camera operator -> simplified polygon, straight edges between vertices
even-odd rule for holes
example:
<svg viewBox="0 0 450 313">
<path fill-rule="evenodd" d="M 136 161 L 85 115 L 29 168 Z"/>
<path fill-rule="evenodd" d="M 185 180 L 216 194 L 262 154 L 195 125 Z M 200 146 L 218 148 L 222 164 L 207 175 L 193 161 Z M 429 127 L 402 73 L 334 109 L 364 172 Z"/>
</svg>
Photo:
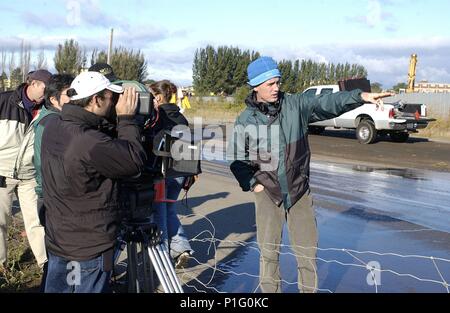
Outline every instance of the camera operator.
<svg viewBox="0 0 450 313">
<path fill-rule="evenodd" d="M 46 127 L 42 139 L 42 168 L 44 205 L 46 209 L 46 244 L 49 260 L 45 292 L 74 292 L 78 293 L 101 292 L 108 292 L 110 276 L 113 264 L 113 250 L 120 222 L 120 214 L 118 204 L 118 180 L 139 175 L 145 163 L 146 156 L 140 141 L 140 132 L 134 121 L 134 117 L 137 104 L 137 94 L 134 88 L 124 89 L 120 86 L 114 85 L 102 74 L 95 72 L 84 72 L 76 77 L 68 91 L 72 101 L 63 107 L 60 117 Z M 117 113 L 117 139 L 108 135 L 112 127 L 105 118 Z M 120 94 L 116 106 L 114 99 Z"/>
</svg>

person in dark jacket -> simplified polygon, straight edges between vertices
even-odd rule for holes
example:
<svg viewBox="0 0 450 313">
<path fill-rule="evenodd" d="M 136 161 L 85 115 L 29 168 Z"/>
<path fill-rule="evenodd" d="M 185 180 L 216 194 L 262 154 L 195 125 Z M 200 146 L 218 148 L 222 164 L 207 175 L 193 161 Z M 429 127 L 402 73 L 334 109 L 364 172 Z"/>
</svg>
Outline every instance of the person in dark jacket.
<svg viewBox="0 0 450 313">
<path fill-rule="evenodd" d="M 46 125 L 59 116 L 64 105 L 70 102 L 70 98 L 67 94 L 67 90 L 69 89 L 74 77 L 67 74 L 54 74 L 50 79 L 45 89 L 45 102 L 34 124 L 35 137 L 34 146 L 34 157 L 33 161 L 36 169 L 36 182 L 37 180 L 36 192 L 39 198 L 42 198 L 42 189 L 41 166 L 41 147 L 42 135 Z"/>
<path fill-rule="evenodd" d="M 19 201 L 26 232 L 31 248 L 39 266 L 43 267 L 47 259 L 44 240 L 44 229 L 39 222 L 37 196 L 35 192 L 36 183 L 35 176 L 35 169 L 33 164 L 34 148 L 33 150 L 35 117 L 39 114 L 44 97 L 45 87 L 52 74 L 45 70 L 37 70 L 28 74 L 26 83 L 20 85 L 16 90 L 0 93 L 0 271 L 7 261 L 7 225 L 8 217 L 11 213 L 14 192 Z"/>
<path fill-rule="evenodd" d="M 35 190 L 38 197 L 38 211 L 40 223 L 45 227 L 45 213 L 43 209 L 42 188 L 41 161 L 41 149 L 42 135 L 46 125 L 59 116 L 62 106 L 70 101 L 67 91 L 70 87 L 73 80 L 73 76 L 66 74 L 56 74 L 51 76 L 45 88 L 45 101 L 39 114 L 34 123 L 34 156 L 33 161 L 36 171 L 36 186 Z M 41 291 L 44 291 L 48 262 L 45 262 L 43 275 L 41 285 Z"/>
<path fill-rule="evenodd" d="M 255 195 L 257 238 L 261 253 L 260 262 L 260 288 L 262 292 L 281 292 L 280 285 L 279 253 L 282 236 L 283 224 L 287 223 L 291 247 L 296 256 L 298 268 L 298 287 L 300 292 L 316 292 L 318 287 L 316 260 L 317 240 L 318 236 L 314 209 L 309 185 L 310 173 L 310 150 L 308 140 L 308 123 L 334 118 L 365 103 L 375 103 L 374 110 L 383 105 L 381 99 L 392 95 L 388 93 L 365 93 L 360 90 L 310 97 L 300 94 L 287 94 L 279 91 L 281 74 L 275 61 L 269 57 L 259 57 L 248 66 L 248 82 L 253 90 L 246 100 L 247 107 L 236 120 L 234 132 L 229 144 L 227 155 L 232 162 L 230 168 L 244 191 L 252 191 Z"/>
<path fill-rule="evenodd" d="M 102 74 L 95 72 L 83 72 L 74 79 L 68 92 L 71 97 L 71 102 L 63 106 L 61 116 L 47 125 L 42 136 L 41 156 L 43 193 L 45 212 L 46 245 L 49 259 L 45 292 L 108 292 L 110 276 L 113 264 L 113 253 L 121 217 L 118 205 L 118 183 L 120 179 L 138 176 L 143 169 L 146 158 L 145 152 L 140 141 L 140 131 L 134 121 L 134 117 L 137 104 L 137 95 L 134 88 L 123 90 L 121 86 L 114 85 Z M 117 116 L 117 139 L 109 136 L 111 125 L 105 119 L 115 109 Z M 120 94 L 116 106 L 114 99 Z"/>
<path fill-rule="evenodd" d="M 176 268 L 181 268 L 186 266 L 190 256 L 193 252 L 183 228 L 177 215 L 176 202 L 185 181 L 184 177 L 168 178 L 165 181 L 165 191 L 167 202 L 154 203 L 155 213 L 155 220 L 161 231 L 163 241 L 175 262 Z M 154 98 L 154 105 L 157 112 L 157 120 L 152 129 L 155 136 L 155 141 L 160 142 L 165 131 L 172 131 L 173 128 L 179 125 L 188 126 L 188 122 L 184 116 L 180 113 L 180 110 L 176 103 L 169 103 L 172 96 L 177 94 L 177 89 L 175 85 L 169 81 L 165 80 L 150 84 L 149 88 Z"/>
</svg>

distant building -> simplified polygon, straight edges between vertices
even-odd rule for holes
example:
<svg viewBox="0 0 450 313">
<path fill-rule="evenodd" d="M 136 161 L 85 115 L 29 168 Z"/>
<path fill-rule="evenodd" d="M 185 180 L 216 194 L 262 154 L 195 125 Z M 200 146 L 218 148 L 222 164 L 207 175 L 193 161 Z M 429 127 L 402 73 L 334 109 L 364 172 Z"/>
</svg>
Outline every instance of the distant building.
<svg viewBox="0 0 450 313">
<path fill-rule="evenodd" d="M 189 92 L 194 92 L 194 87 L 192 86 L 186 86 L 188 87 L 183 87 L 183 90 L 185 90 Z"/>
<path fill-rule="evenodd" d="M 430 83 L 427 81 L 422 81 L 420 82 L 415 84 L 415 92 L 422 93 L 450 93 L 450 84 L 436 83 Z"/>
<path fill-rule="evenodd" d="M 185 87 L 181 87 L 183 91 L 188 92 L 186 93 L 190 96 L 195 96 L 195 91 L 193 86 L 187 86 Z"/>
</svg>

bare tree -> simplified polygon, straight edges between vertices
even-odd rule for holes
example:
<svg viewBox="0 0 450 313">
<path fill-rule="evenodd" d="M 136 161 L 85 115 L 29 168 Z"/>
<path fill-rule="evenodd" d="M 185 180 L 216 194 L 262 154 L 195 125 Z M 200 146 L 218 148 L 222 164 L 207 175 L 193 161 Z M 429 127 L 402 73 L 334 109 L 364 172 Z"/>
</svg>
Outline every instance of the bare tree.
<svg viewBox="0 0 450 313">
<path fill-rule="evenodd" d="M 15 62 L 15 53 L 13 49 L 11 52 L 8 66 L 9 70 L 9 75 L 11 75 L 11 74 L 15 68 L 16 67 Z"/>
<path fill-rule="evenodd" d="M 1 62 L 0 81 L 0 92 L 2 92 L 6 90 L 6 81 L 8 78 L 6 74 L 6 53 L 4 49 L 2 49 L 1 54 Z"/>
<path fill-rule="evenodd" d="M 97 61 L 98 57 L 98 50 L 97 48 L 93 48 L 95 49 L 93 50 L 91 55 L 90 66 L 94 65 Z"/>
<path fill-rule="evenodd" d="M 13 49 L 10 54 L 9 62 L 8 66 L 9 70 L 9 73 L 10 89 L 14 89 L 18 86 L 23 82 L 22 70 L 21 67 L 16 65 L 15 51 Z"/>
<path fill-rule="evenodd" d="M 22 81 L 25 81 L 25 78 L 27 74 L 30 70 L 31 51 L 31 47 L 32 46 L 25 44 L 25 40 L 22 40 L 20 54 L 20 61 L 19 59 L 20 68 L 22 75 Z"/>
<path fill-rule="evenodd" d="M 1 55 L 1 73 L 6 72 L 6 51 L 3 49 L 2 48 Z"/>
<path fill-rule="evenodd" d="M 20 52 L 19 63 L 20 71 L 21 69 L 22 81 L 26 80 L 25 79 L 25 55 L 26 53 L 25 48 L 25 44 L 24 40 L 22 40 L 21 45 Z"/>
<path fill-rule="evenodd" d="M 83 48 L 82 48 L 80 57 L 81 65 L 80 63 L 81 69 L 85 69 L 87 66 L 87 48 L 85 47 Z"/>
<path fill-rule="evenodd" d="M 34 67 L 37 71 L 37 69 L 48 69 L 47 59 L 46 59 L 45 55 L 45 51 L 43 50 L 41 51 L 40 51 L 37 57 L 36 64 L 35 62 Z"/>
<path fill-rule="evenodd" d="M 26 50 L 24 58 L 24 65 L 23 74 L 25 75 L 30 71 L 31 57 L 31 47 L 32 46 L 28 45 L 26 46 Z"/>
</svg>

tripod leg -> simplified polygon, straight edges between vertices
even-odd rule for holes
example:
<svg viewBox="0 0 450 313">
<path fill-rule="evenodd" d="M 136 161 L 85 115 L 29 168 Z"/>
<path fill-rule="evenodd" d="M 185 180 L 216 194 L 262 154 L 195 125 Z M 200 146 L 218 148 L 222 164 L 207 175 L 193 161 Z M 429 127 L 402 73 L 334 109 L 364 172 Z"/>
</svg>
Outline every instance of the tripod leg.
<svg viewBox="0 0 450 313">
<path fill-rule="evenodd" d="M 155 292 L 156 288 L 155 280 L 154 277 L 155 269 L 152 262 L 151 261 L 149 255 L 146 254 L 147 259 L 149 266 L 150 283 L 151 289 L 149 289 L 153 292 Z M 148 246 L 145 251 L 149 252 L 148 251 Z"/>
<path fill-rule="evenodd" d="M 160 256 L 163 260 L 164 265 L 169 277 L 173 287 L 177 293 L 183 293 L 183 288 L 182 290 L 181 284 L 177 276 L 176 275 L 175 270 L 172 264 L 166 245 L 164 243 L 157 245 L 156 248 Z"/>
<path fill-rule="evenodd" d="M 148 245 L 144 243 L 142 244 L 141 245 L 141 249 L 140 253 L 142 257 L 142 265 L 144 282 L 143 283 L 143 288 L 145 292 L 152 292 L 154 289 L 154 284 L 152 274 L 151 262 L 149 262 L 148 249 Z"/>
<path fill-rule="evenodd" d="M 128 256 L 127 269 L 128 291 L 130 293 L 138 293 L 140 292 L 140 288 L 138 279 L 137 274 L 137 250 L 136 243 L 134 242 L 130 242 L 127 246 L 127 258 Z"/>
<path fill-rule="evenodd" d="M 155 247 L 152 246 L 148 248 L 149 255 L 152 262 L 155 268 L 155 270 L 160 281 L 163 287 L 165 293 L 174 293 L 174 290 L 170 283 L 170 281 L 164 269 L 164 267 L 162 261 L 155 248 Z"/>
</svg>

